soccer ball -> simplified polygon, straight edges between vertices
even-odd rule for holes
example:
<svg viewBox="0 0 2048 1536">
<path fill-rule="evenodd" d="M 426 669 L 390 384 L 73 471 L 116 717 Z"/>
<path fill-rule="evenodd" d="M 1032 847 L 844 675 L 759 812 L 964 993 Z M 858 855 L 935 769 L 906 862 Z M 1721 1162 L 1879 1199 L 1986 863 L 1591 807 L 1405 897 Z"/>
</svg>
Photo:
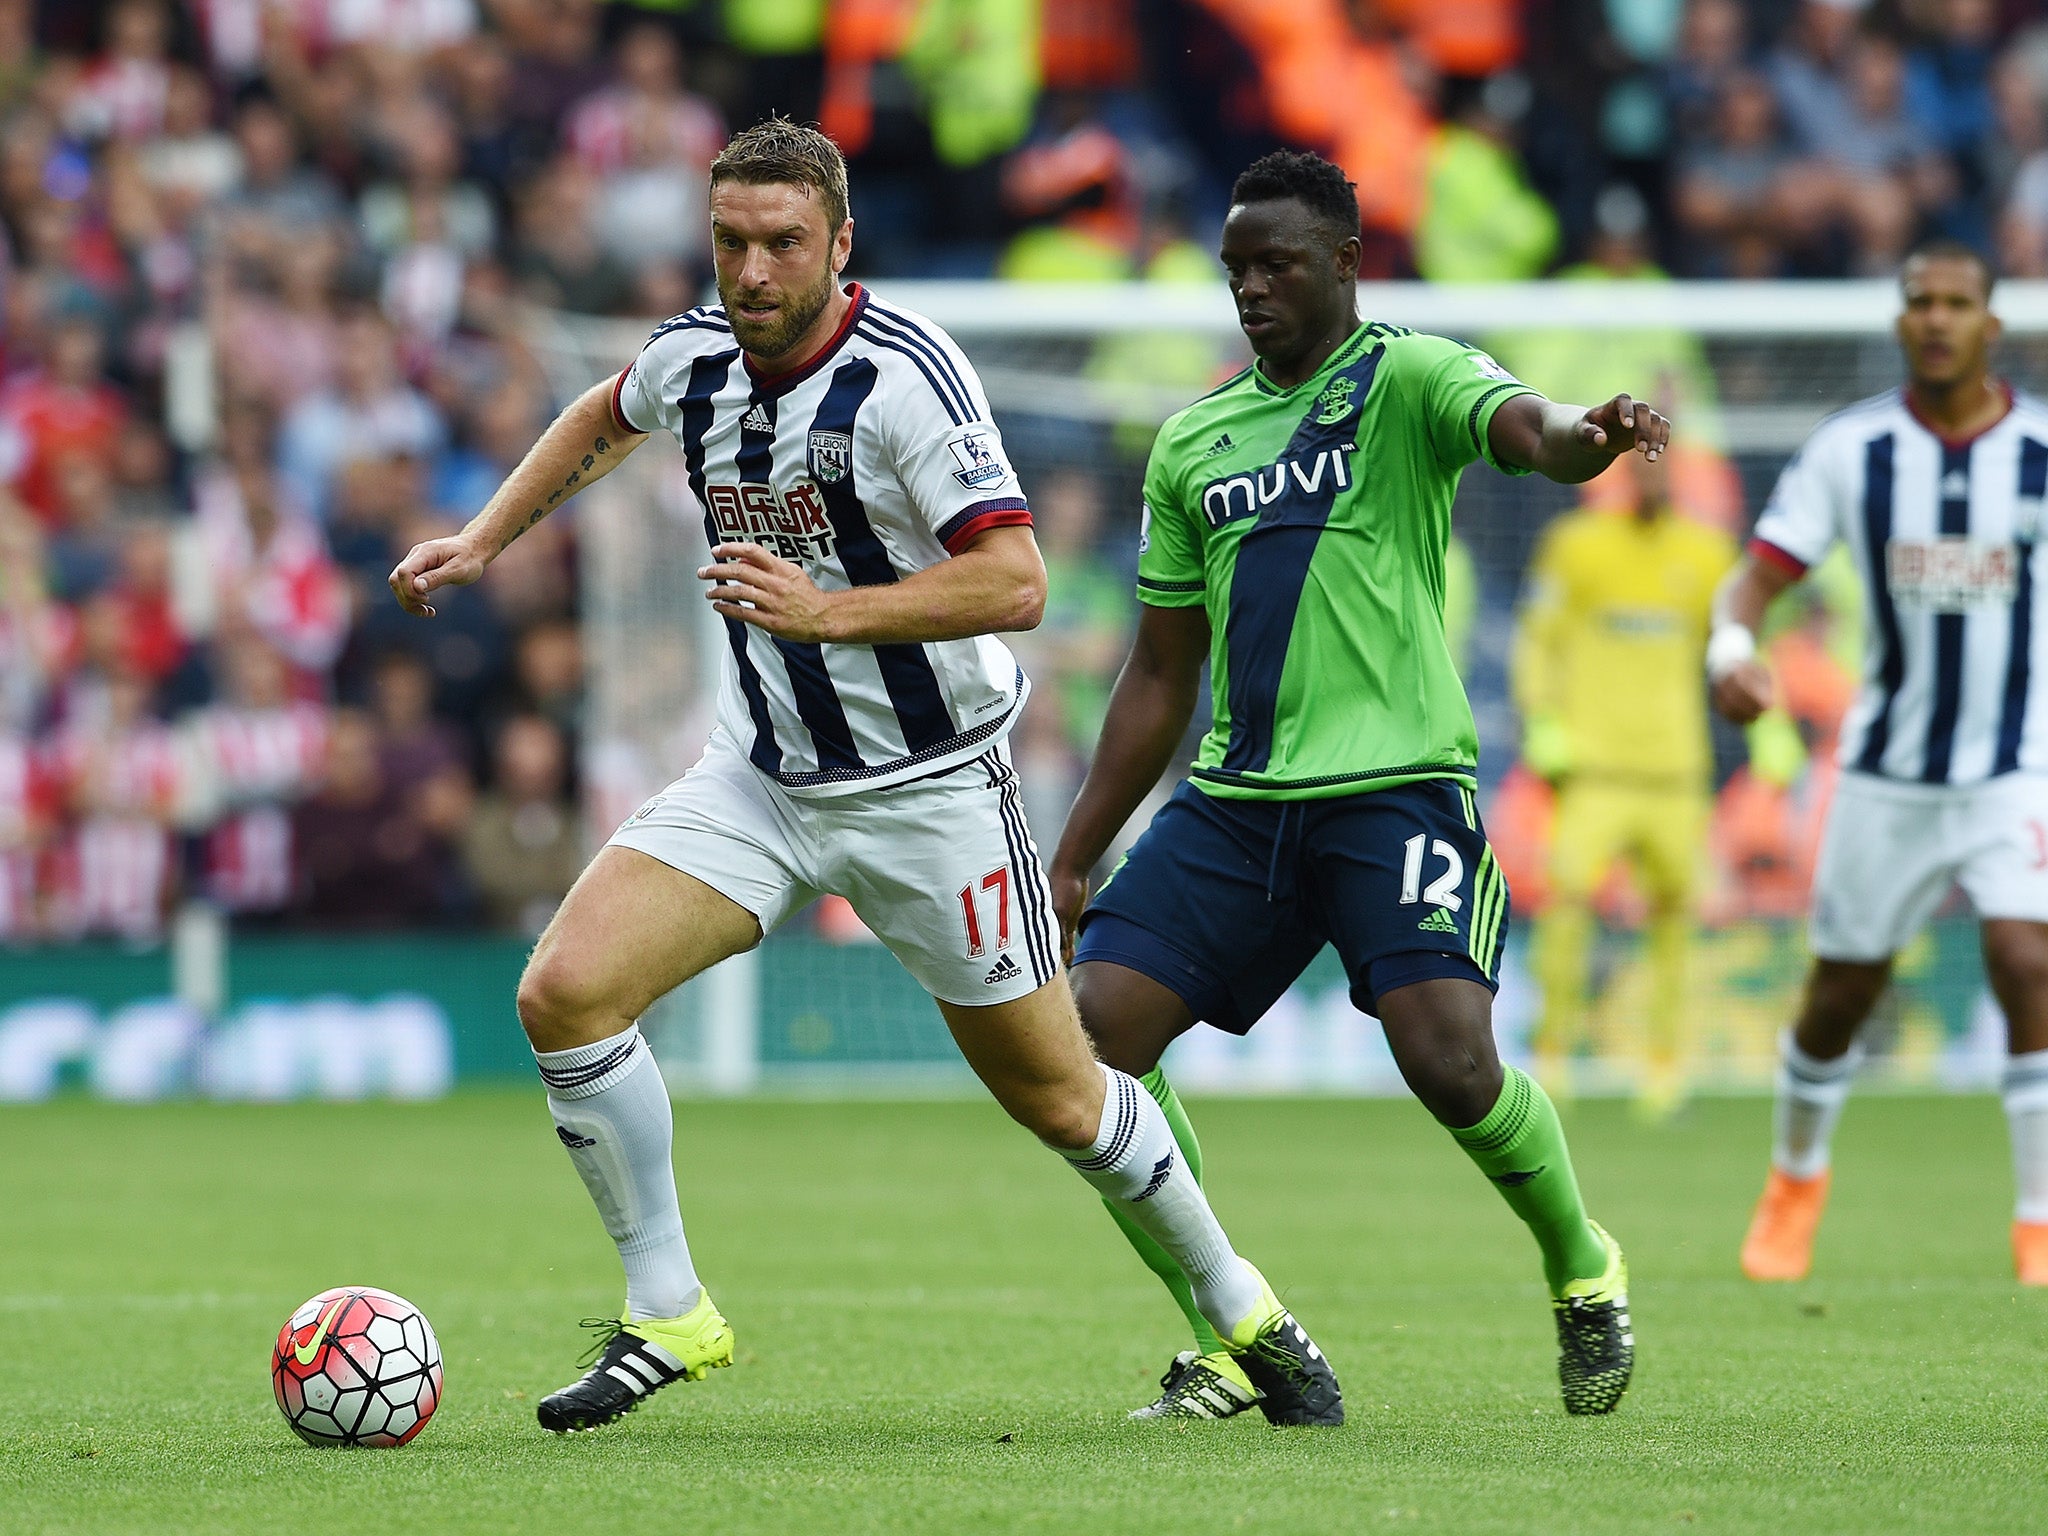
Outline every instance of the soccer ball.
<svg viewBox="0 0 2048 1536">
<path fill-rule="evenodd" d="M 275 1401 L 290 1427 L 311 1446 L 388 1448 L 404 1445 L 416 1436 L 436 1410 L 442 1394 L 442 1361 L 436 1335 L 422 1312 L 402 1298 L 384 1290 L 357 1286 L 331 1289 L 309 1299 L 293 1313 L 279 1333 L 273 1353 L 272 1372 Z"/>
</svg>

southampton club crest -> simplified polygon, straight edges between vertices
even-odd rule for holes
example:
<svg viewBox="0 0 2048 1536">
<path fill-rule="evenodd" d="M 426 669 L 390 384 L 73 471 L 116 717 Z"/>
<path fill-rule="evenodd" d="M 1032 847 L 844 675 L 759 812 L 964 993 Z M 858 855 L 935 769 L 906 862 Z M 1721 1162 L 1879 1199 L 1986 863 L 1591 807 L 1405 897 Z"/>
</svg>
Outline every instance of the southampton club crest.
<svg viewBox="0 0 2048 1536">
<path fill-rule="evenodd" d="M 810 477 L 820 485 L 838 483 L 851 472 L 852 437 L 849 433 L 813 430 L 808 434 L 807 459 Z"/>
<path fill-rule="evenodd" d="M 1317 413 L 1315 419 L 1316 425 L 1333 425 L 1341 421 L 1350 409 L 1359 382 L 1353 377 L 1338 377 L 1316 399 Z"/>
</svg>

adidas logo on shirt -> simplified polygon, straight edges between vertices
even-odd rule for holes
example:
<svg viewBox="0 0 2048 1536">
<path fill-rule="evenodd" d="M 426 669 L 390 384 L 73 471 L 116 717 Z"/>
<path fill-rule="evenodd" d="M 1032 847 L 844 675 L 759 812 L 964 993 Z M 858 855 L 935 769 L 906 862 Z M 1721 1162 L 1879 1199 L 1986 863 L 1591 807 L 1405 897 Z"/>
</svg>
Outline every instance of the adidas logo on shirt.
<svg viewBox="0 0 2048 1536">
<path fill-rule="evenodd" d="M 774 426 L 763 403 L 755 402 L 742 419 L 741 428 L 743 432 L 773 433 Z"/>
<path fill-rule="evenodd" d="M 996 964 L 984 977 L 984 986 L 992 986 L 1013 979 L 1021 974 L 1020 969 L 1008 954 L 1001 955 Z"/>
<path fill-rule="evenodd" d="M 1231 450 L 1235 446 L 1227 432 L 1220 435 L 1205 451 L 1201 457 L 1206 459 Z"/>
<path fill-rule="evenodd" d="M 1419 931 L 1457 935 L 1459 931 L 1456 921 L 1447 909 L 1439 907 L 1417 925 Z"/>
</svg>

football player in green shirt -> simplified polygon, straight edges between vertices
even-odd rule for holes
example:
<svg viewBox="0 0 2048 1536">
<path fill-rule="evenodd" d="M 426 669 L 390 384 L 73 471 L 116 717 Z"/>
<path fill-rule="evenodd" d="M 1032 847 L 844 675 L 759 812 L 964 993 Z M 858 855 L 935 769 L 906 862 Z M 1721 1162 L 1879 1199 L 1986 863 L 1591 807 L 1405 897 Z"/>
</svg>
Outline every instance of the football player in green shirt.
<svg viewBox="0 0 2048 1536">
<path fill-rule="evenodd" d="M 1314 155 L 1280 152 L 1259 160 L 1236 181 L 1220 252 L 1256 363 L 1164 424 L 1147 467 L 1138 588 L 1143 614 L 1088 776 L 1068 821 L 1050 874 L 1083 1020 L 1106 1062 L 1144 1080 L 1165 1109 L 1183 1156 L 1200 1177 L 1200 1147 L 1158 1063 L 1167 1044 L 1198 1021 L 1244 1033 L 1329 942 L 1339 950 L 1356 1006 L 1380 1019 L 1404 1080 L 1533 1230 L 1554 1304 L 1564 1405 L 1572 1414 L 1612 1411 L 1634 1364 L 1622 1250 L 1585 1212 L 1557 1115 L 1540 1086 L 1496 1057 L 1490 1009 L 1508 922 L 1508 893 L 1475 811 L 1475 725 L 1443 633 L 1444 571 L 1452 502 L 1463 467 L 1481 457 L 1503 471 L 1585 482 L 1626 452 L 1662 455 L 1670 423 L 1627 395 L 1590 409 L 1548 402 L 1472 347 L 1358 318 L 1359 223 L 1354 191 L 1338 168 Z M 1143 1417 L 1224 1417 L 1254 1405 L 1258 1395 L 1202 1321 L 1172 1261 L 1126 1222 L 1126 1235 L 1183 1304 L 1199 1347 L 1178 1357 Z M 1190 717 L 1204 659 L 1210 664 L 1214 722 L 1190 774 L 1091 902 L 1088 874 L 1170 762 Z"/>
</svg>

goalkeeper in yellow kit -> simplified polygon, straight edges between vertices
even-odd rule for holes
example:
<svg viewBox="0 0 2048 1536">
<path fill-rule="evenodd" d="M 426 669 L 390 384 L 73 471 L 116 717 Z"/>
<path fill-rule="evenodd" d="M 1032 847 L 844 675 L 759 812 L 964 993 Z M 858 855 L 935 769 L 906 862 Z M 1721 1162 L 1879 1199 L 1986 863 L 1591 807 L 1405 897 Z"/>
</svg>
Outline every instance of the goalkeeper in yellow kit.
<svg viewBox="0 0 2048 1536">
<path fill-rule="evenodd" d="M 1627 859 L 1649 906 L 1648 942 L 1652 989 L 1638 1081 L 1639 1104 L 1654 1117 L 1674 1110 L 1685 1096 L 1684 1008 L 1695 904 L 1711 798 L 1711 757 L 1701 670 L 1713 591 L 1737 556 L 1729 537 L 1672 512 L 1663 462 L 1634 463 L 1633 508 L 1622 513 L 1583 508 L 1558 518 L 1546 531 L 1531 569 L 1513 655 L 1513 691 L 1525 725 L 1524 761 L 1558 790 L 1550 863 L 1551 903 L 1536 926 L 1531 961 L 1545 998 L 1535 1040 L 1540 1076 L 1559 1085 L 1587 1012 L 1595 894 L 1615 859 Z"/>
</svg>

